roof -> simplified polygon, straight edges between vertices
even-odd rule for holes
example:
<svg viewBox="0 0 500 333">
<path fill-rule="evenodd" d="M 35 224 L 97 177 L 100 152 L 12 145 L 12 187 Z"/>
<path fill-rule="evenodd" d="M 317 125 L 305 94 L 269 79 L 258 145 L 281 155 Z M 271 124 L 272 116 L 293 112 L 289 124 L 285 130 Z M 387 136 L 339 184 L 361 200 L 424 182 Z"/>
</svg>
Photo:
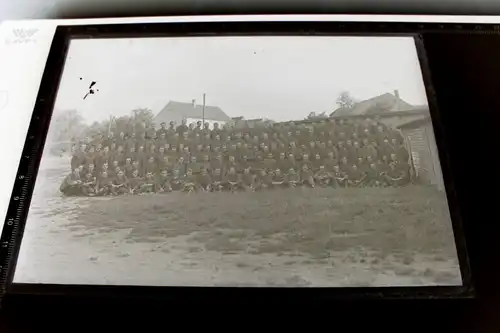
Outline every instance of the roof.
<svg viewBox="0 0 500 333">
<path fill-rule="evenodd" d="M 203 114 L 203 105 L 195 105 L 194 107 L 192 103 L 177 102 L 175 101 L 171 101 L 155 116 L 155 122 L 160 123 L 166 121 L 173 116 L 170 114 L 175 114 L 175 117 L 188 118 L 201 118 Z M 216 106 L 212 106 L 206 105 L 204 111 L 204 116 L 206 119 L 220 121 L 230 121 L 231 119 L 228 115 L 223 112 L 222 109 Z"/>
<path fill-rule="evenodd" d="M 385 93 L 385 94 L 377 96 L 367 100 L 356 103 L 352 108 L 348 108 L 342 107 L 337 109 L 329 115 L 332 117 L 346 116 L 357 115 L 372 115 L 405 110 L 411 110 L 415 107 L 400 98 L 390 93 Z"/>
<path fill-rule="evenodd" d="M 402 124 L 403 125 L 401 125 L 397 127 L 402 129 L 406 128 L 417 128 L 423 125 L 425 125 L 432 121 L 430 116 L 426 116 L 426 117 Z"/>
</svg>

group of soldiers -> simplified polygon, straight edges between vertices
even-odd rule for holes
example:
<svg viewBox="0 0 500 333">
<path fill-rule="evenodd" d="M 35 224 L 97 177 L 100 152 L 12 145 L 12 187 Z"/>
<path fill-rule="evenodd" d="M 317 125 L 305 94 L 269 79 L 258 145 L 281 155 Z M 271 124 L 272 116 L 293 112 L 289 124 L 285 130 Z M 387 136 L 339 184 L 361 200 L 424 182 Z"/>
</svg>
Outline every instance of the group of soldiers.
<svg viewBox="0 0 500 333">
<path fill-rule="evenodd" d="M 278 123 L 250 128 L 246 126 L 237 128 L 226 125 L 221 128 L 216 122 L 212 128 L 206 123 L 187 124 L 185 119 L 179 126 L 162 123 L 160 128 L 156 129 L 154 124 L 136 123 L 131 119 L 128 125 L 122 128 L 114 128 L 105 135 L 101 132 L 75 143 L 72 148 L 71 172 L 64 180 L 59 190 L 67 195 L 103 196 L 109 195 L 204 191 L 260 191 L 264 189 L 307 186 L 336 187 L 371 187 L 404 186 L 410 182 L 410 168 L 409 155 L 400 132 L 385 125 L 376 118 L 352 119 L 335 119 L 329 118 L 324 120 Z"/>
</svg>

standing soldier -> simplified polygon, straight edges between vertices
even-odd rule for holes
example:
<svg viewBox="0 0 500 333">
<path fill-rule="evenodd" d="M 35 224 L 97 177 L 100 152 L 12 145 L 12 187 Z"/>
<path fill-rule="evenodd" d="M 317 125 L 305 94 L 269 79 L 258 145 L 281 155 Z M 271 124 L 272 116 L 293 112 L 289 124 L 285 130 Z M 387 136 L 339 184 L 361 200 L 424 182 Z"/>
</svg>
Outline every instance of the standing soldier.
<svg viewBox="0 0 500 333">
<path fill-rule="evenodd" d="M 165 122 L 161 122 L 160 124 L 160 128 L 156 133 L 157 137 L 162 137 L 160 136 L 165 135 L 165 138 L 168 132 L 167 127 L 166 129 L 166 124 Z"/>
<path fill-rule="evenodd" d="M 184 117 L 184 119 L 182 119 L 182 123 L 176 129 L 176 134 L 177 132 L 180 136 L 181 135 L 185 132 L 188 132 L 189 129 L 187 125 L 187 121 Z"/>
<path fill-rule="evenodd" d="M 175 124 L 175 122 L 174 121 L 170 121 L 169 124 L 169 128 L 168 128 L 166 133 L 169 140 L 173 139 L 176 133 Z"/>
</svg>

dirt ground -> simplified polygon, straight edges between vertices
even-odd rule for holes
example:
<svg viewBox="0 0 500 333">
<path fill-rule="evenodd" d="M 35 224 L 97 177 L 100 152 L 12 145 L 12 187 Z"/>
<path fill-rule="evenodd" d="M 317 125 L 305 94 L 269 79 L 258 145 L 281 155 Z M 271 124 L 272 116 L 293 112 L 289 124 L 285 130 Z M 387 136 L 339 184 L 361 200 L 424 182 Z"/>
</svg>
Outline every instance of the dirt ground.
<svg viewBox="0 0 500 333">
<path fill-rule="evenodd" d="M 15 282 L 77 284 L 236 286 L 395 286 L 458 285 L 461 280 L 446 200 L 443 194 L 432 188 L 411 186 L 403 189 L 301 189 L 277 190 L 259 193 L 178 193 L 109 198 L 67 198 L 60 195 L 58 188 L 69 161 L 59 158 L 45 158 L 42 162 L 19 257 L 15 278 Z"/>
</svg>

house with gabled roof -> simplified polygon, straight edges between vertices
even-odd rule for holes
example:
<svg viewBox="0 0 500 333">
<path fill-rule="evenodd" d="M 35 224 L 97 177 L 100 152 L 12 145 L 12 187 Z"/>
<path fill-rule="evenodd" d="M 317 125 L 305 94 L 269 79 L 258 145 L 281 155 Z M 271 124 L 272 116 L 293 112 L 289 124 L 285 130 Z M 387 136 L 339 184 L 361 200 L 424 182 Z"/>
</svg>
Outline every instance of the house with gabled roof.
<svg viewBox="0 0 500 333">
<path fill-rule="evenodd" d="M 188 124 L 203 120 L 212 127 L 216 121 L 221 127 L 227 122 L 231 122 L 231 119 L 220 107 L 208 105 L 203 106 L 198 104 L 193 100 L 191 103 L 171 101 L 158 113 L 154 119 L 154 124 L 160 124 L 164 122 L 168 124 L 172 121 L 177 125 L 181 124 L 182 120 L 185 118 Z"/>
</svg>

